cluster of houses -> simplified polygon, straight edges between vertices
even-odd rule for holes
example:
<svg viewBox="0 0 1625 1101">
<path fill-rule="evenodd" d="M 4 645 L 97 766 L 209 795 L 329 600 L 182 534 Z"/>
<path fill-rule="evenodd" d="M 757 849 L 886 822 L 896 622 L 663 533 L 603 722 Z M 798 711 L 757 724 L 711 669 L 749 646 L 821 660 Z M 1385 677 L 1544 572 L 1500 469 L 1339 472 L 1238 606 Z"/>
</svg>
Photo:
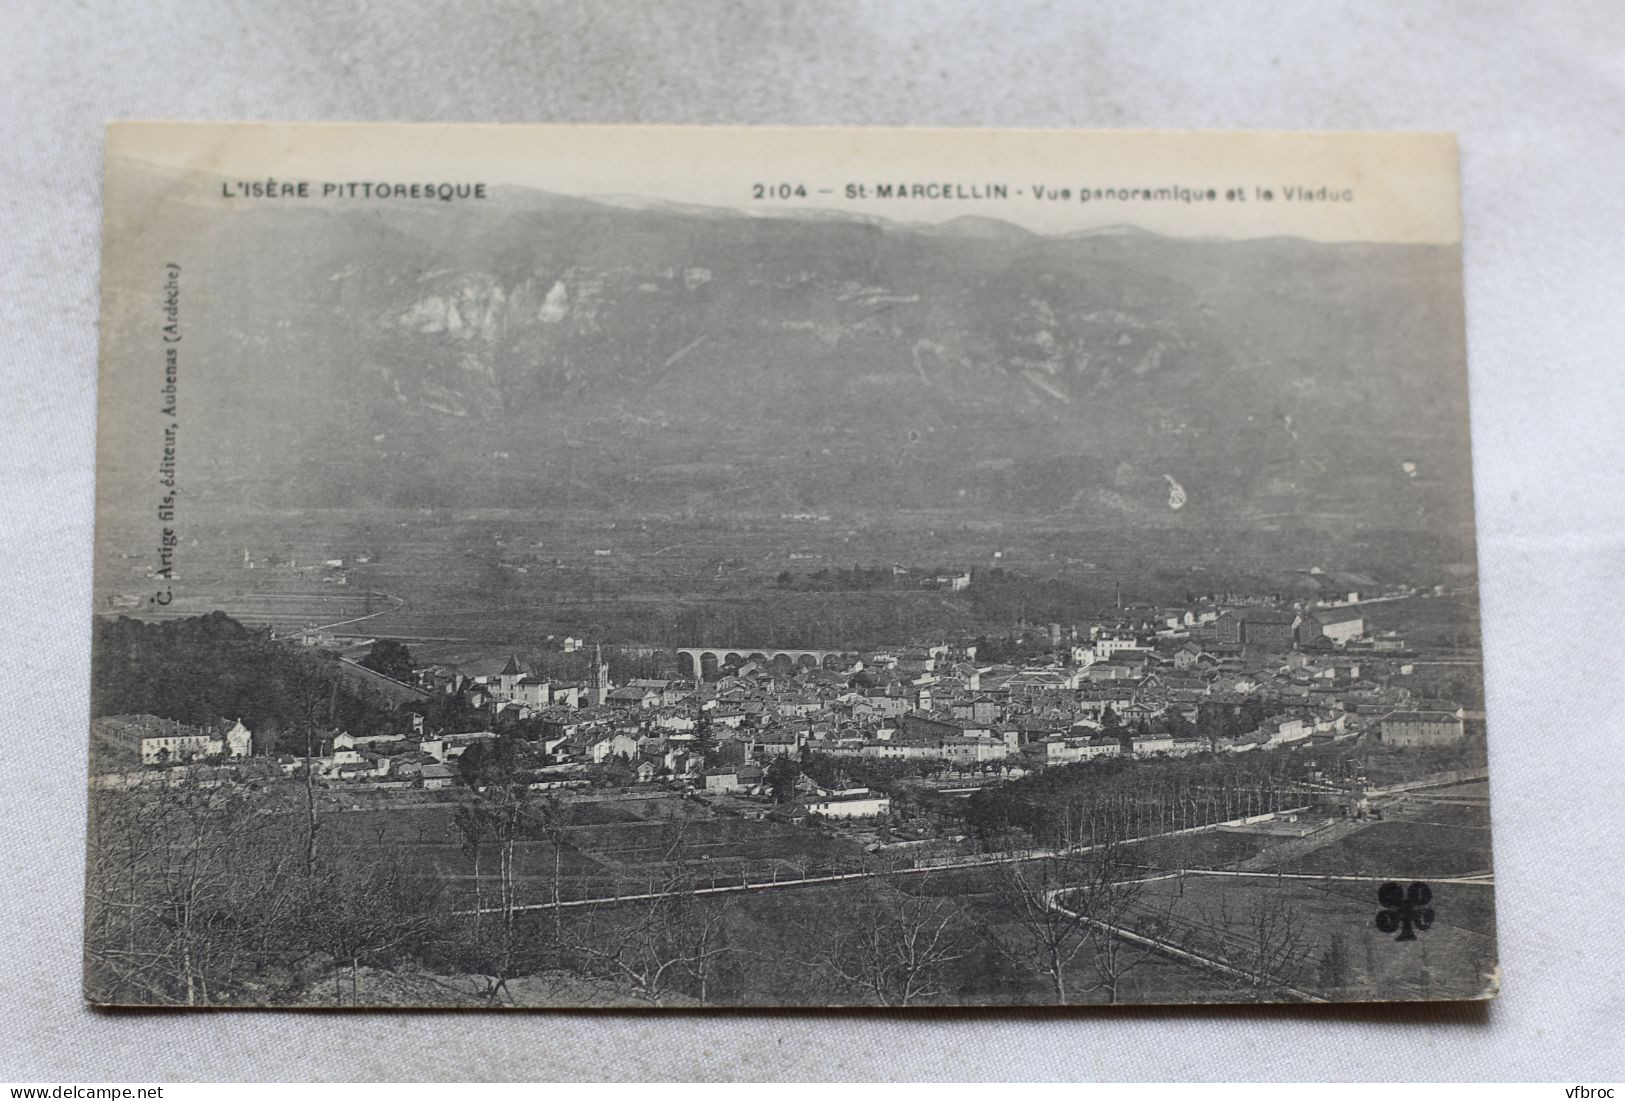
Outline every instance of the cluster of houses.
<svg viewBox="0 0 1625 1101">
<path fill-rule="evenodd" d="M 728 663 L 715 680 L 637 679 L 613 685 L 601 654 L 595 651 L 585 683 L 560 683 L 529 673 L 513 657 L 495 674 L 473 675 L 439 666 L 417 672 L 421 689 L 457 698 L 488 722 L 488 729 L 453 732 L 426 730 L 418 714 L 403 734 L 329 733 L 309 757 L 281 758 L 282 771 L 311 770 L 328 784 L 361 788 L 446 788 L 458 782 L 457 758 L 517 719 L 530 740 L 537 787 L 593 783 L 680 783 L 710 794 L 761 792 L 772 759 L 816 753 L 845 758 L 918 761 L 947 774 L 1016 777 L 1034 769 L 1098 758 L 1233 753 L 1369 736 L 1396 747 L 1447 744 L 1465 737 L 1475 717 L 1453 702 L 1419 698 L 1404 684 L 1413 662 L 1402 639 L 1369 636 L 1358 603 L 1354 601 L 1303 610 L 1265 604 L 1111 613 L 1089 627 L 1023 627 L 1042 644 L 1017 661 L 979 661 L 975 640 L 935 641 L 902 648 L 849 654 L 812 668 L 749 658 Z M 145 766 L 250 756 L 253 737 L 240 722 L 201 731 L 144 715 L 97 720 Z M 885 814 L 885 797 L 865 791 L 807 791 L 798 802 L 832 818 Z"/>
</svg>

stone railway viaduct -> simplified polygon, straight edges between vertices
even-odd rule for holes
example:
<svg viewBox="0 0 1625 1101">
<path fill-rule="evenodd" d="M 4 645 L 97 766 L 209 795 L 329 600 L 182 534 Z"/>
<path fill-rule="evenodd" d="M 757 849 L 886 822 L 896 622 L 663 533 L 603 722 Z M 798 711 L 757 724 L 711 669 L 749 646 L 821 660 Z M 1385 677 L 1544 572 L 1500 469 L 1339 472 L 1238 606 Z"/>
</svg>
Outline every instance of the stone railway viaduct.
<svg viewBox="0 0 1625 1101">
<path fill-rule="evenodd" d="M 709 657 L 713 663 L 713 667 L 725 664 L 729 658 L 736 658 L 742 661 L 758 658 L 769 663 L 782 656 L 799 665 L 820 668 L 829 658 L 840 655 L 844 651 L 819 649 L 734 646 L 730 647 L 712 646 L 708 647 L 680 647 L 675 650 L 688 665 L 694 677 L 698 679 L 703 675 L 705 658 Z"/>
</svg>

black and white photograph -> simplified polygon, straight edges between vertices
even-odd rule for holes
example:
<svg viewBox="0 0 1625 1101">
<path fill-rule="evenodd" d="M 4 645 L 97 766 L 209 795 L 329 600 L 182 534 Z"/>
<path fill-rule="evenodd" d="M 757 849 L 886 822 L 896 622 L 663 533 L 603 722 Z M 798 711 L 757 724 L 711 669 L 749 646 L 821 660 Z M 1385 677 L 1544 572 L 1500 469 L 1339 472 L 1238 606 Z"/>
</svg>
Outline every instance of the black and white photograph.
<svg viewBox="0 0 1625 1101">
<path fill-rule="evenodd" d="M 0 583 L 0 1098 L 12 1101 L 417 1101 L 445 1094 L 571 1101 L 647 1082 L 673 1095 L 954 1101 L 1003 1082 L 1062 1100 L 1346 1098 L 1394 1088 L 1430 1101 L 1614 1101 L 1621 1097 L 1625 798 L 1617 596 L 1625 552 L 1625 311 L 1625 25 L 1611 0 L 1151 0 L 285 0 L 251 3 L 0 2 L 1 398 Z"/>
<path fill-rule="evenodd" d="M 955 1007 L 1492 999 L 1499 986 L 1454 143 L 1449 136 L 631 128 L 129 125 L 107 132 L 84 995 L 94 1005 L 164 1007 Z"/>
</svg>

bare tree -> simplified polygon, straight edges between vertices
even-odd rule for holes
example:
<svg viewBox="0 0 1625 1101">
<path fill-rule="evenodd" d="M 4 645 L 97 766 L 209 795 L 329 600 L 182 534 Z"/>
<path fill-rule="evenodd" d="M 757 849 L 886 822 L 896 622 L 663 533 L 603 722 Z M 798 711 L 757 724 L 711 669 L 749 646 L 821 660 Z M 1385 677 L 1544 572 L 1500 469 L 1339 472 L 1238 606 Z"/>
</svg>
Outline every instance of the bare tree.
<svg viewBox="0 0 1625 1101">
<path fill-rule="evenodd" d="M 626 985 L 636 998 L 660 1004 L 676 993 L 686 993 L 706 1003 L 716 967 L 732 950 L 724 935 L 731 899 L 704 899 L 695 894 L 701 883 L 688 866 L 684 830 L 680 827 L 644 880 L 626 884 L 619 893 L 633 897 L 612 906 L 582 908 L 578 918 L 560 930 L 567 954 L 583 972 Z"/>
<path fill-rule="evenodd" d="M 1045 873 L 1053 882 L 1042 894 L 1033 893 L 1026 901 L 1017 899 L 1017 917 L 1040 950 L 1027 956 L 1038 972 L 1051 980 L 1058 1002 L 1065 1004 L 1069 995 L 1064 976 L 1065 965 L 1086 946 L 1091 950 L 1086 957 L 1094 979 L 1089 990 L 1103 992 L 1109 1004 L 1118 1001 L 1124 977 L 1148 958 L 1152 949 L 1145 941 L 1123 935 L 1134 932 L 1130 924 L 1145 925 L 1151 915 L 1141 907 L 1142 893 L 1141 873 L 1130 864 L 1121 831 L 1125 824 L 1110 812 L 1103 816 L 1092 806 L 1070 810 L 1063 836 L 1089 838 L 1086 844 L 1065 844 L 1038 862 L 1053 869 Z M 1047 913 L 1039 914 L 1032 908 L 1041 905 Z M 1085 822 L 1091 825 L 1087 835 L 1081 831 Z"/>
<path fill-rule="evenodd" d="M 1068 1004 L 1067 970 L 1078 953 L 1090 942 L 1090 920 L 1076 909 L 1057 903 L 1063 893 L 1084 888 L 1091 877 L 1091 854 L 1080 850 L 1076 816 L 1069 807 L 1050 831 L 1057 836 L 1054 849 L 1032 860 L 1008 862 L 998 865 L 997 893 L 1014 934 L 994 937 L 994 944 L 1000 956 L 1020 971 L 1037 975 L 1049 982 L 1057 1004 Z"/>
<path fill-rule="evenodd" d="M 1295 984 L 1312 958 L 1313 944 L 1306 932 L 1303 919 L 1287 888 L 1277 887 L 1260 887 L 1257 894 L 1240 909 L 1232 909 L 1226 896 L 1221 896 L 1218 914 L 1208 920 L 1211 927 L 1220 931 L 1233 980 L 1256 1001 L 1293 996 Z"/>
<path fill-rule="evenodd" d="M 950 965 L 968 955 L 971 947 L 961 909 L 951 898 L 930 896 L 926 877 L 915 882 L 916 893 L 907 892 L 887 882 L 883 875 L 872 875 L 851 889 L 859 893 L 853 904 L 824 924 L 817 961 L 841 989 L 856 992 L 882 1006 L 906 1006 L 943 995 Z"/>
<path fill-rule="evenodd" d="M 243 885 L 232 905 L 233 920 L 258 982 L 264 982 L 273 969 L 284 973 L 294 968 L 308 955 L 308 947 L 299 936 L 308 880 L 303 871 L 302 852 L 305 838 L 301 836 L 300 819 L 291 799 L 284 799 L 282 811 L 262 833 L 260 844 L 240 865 L 240 870 L 252 876 L 238 878 Z M 272 794 L 262 794 L 261 798 L 278 798 Z"/>
<path fill-rule="evenodd" d="M 343 978 L 348 973 L 350 1004 L 361 1004 L 360 970 L 363 965 L 380 966 L 392 963 L 398 952 L 426 943 L 437 934 L 438 916 L 434 898 L 424 896 L 423 885 L 410 877 L 405 861 L 399 857 L 366 868 L 351 863 L 324 877 L 315 909 L 306 916 L 316 943 L 332 958 L 336 1003 L 344 1004 Z"/>
<path fill-rule="evenodd" d="M 485 844 L 489 837 L 488 818 L 478 806 L 465 804 L 457 808 L 454 817 L 454 824 L 461 836 L 463 853 L 471 859 L 474 890 L 474 910 L 472 922 L 472 934 L 475 945 L 482 943 L 484 901 L 482 869 L 481 865 Z"/>
<path fill-rule="evenodd" d="M 129 791 L 99 791 L 93 794 L 86 922 L 87 985 L 101 1000 L 188 1005 L 224 1004 L 232 1001 L 259 949 L 282 944 L 288 935 L 287 914 L 268 907 L 267 885 L 291 860 L 281 803 L 273 799 L 252 800 L 231 787 L 198 785 L 192 777 L 164 775 L 157 781 Z"/>
<path fill-rule="evenodd" d="M 519 844 L 541 830 L 535 799 L 522 782 L 515 781 L 486 783 L 474 800 L 460 808 L 454 820 L 463 840 L 464 850 L 473 857 L 476 906 L 472 926 L 474 962 L 488 975 L 487 997 L 494 1001 L 507 990 L 508 981 L 514 974 L 520 945 L 516 925 L 520 904 Z M 487 842 L 496 846 L 496 907 L 487 907 L 481 859 Z M 490 913 L 495 920 L 486 922 L 485 914 Z"/>
<path fill-rule="evenodd" d="M 1317 988 L 1329 996 L 1337 996 L 1352 985 L 1352 967 L 1345 939 L 1337 934 L 1320 954 L 1318 964 Z"/>
<path fill-rule="evenodd" d="M 1132 923 L 1144 928 L 1153 924 L 1151 911 L 1142 906 L 1142 883 L 1137 871 L 1123 863 L 1121 841 L 1101 841 L 1092 853 L 1084 888 L 1067 897 L 1069 904 L 1080 908 L 1079 912 L 1087 918 L 1092 952 L 1089 958 L 1095 975 L 1095 989 L 1103 991 L 1109 1005 L 1119 1000 L 1124 977 L 1152 956 L 1152 947 L 1141 940 L 1126 937 Z M 1171 896 L 1167 906 L 1174 905 Z"/>
</svg>

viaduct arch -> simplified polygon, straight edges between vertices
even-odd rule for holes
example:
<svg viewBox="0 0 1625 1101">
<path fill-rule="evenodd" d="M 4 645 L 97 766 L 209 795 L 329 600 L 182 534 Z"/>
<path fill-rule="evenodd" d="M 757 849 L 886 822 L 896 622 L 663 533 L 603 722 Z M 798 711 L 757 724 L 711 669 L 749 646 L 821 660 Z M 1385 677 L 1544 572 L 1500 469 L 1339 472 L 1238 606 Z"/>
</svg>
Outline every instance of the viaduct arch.
<svg viewBox="0 0 1625 1101">
<path fill-rule="evenodd" d="M 757 659 L 770 662 L 782 656 L 799 666 L 820 667 L 830 658 L 844 652 L 836 650 L 766 647 L 730 646 L 709 646 L 705 647 L 679 647 L 675 650 L 686 662 L 696 680 L 703 678 L 705 657 L 710 657 L 715 666 L 721 666 L 731 657 L 743 661 Z"/>
</svg>

